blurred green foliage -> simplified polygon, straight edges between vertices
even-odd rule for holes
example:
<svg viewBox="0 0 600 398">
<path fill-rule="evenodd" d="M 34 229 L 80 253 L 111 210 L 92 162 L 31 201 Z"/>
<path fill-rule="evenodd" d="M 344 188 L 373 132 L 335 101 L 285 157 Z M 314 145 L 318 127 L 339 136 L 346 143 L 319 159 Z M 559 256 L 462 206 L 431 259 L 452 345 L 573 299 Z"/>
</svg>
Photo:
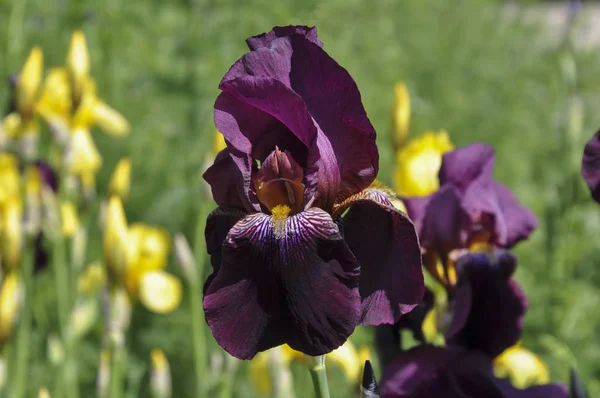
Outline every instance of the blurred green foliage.
<svg viewBox="0 0 600 398">
<path fill-rule="evenodd" d="M 120 156 L 129 155 L 134 163 L 131 197 L 127 204 L 128 219 L 160 224 L 174 232 L 184 231 L 191 241 L 203 192 L 201 176 L 205 157 L 212 147 L 213 132 L 212 107 L 220 78 L 245 51 L 244 38 L 269 30 L 274 25 L 299 24 L 316 25 L 326 50 L 353 75 L 361 91 L 364 105 L 379 134 L 381 180 L 391 183 L 393 158 L 389 139 L 392 86 L 398 79 L 406 82 L 413 98 L 412 135 L 427 129 L 447 129 L 457 146 L 483 140 L 497 148 L 496 177 L 515 191 L 517 197 L 537 214 L 541 224 L 531 240 L 516 248 L 521 263 L 517 276 L 529 298 L 530 308 L 526 318 L 523 344 L 543 356 L 557 381 L 567 381 L 569 367 L 576 366 L 593 396 L 600 395 L 600 314 L 600 207 L 591 200 L 578 171 L 584 143 L 600 124 L 600 113 L 594 112 L 600 97 L 600 53 L 596 48 L 568 53 L 559 41 L 546 37 L 541 23 L 523 21 L 518 10 L 509 14 L 501 3 L 470 0 L 369 1 L 234 1 L 177 0 L 173 1 L 0 0 L 0 76 L 7 77 L 20 68 L 33 44 L 44 49 L 46 67 L 63 64 L 71 34 L 76 27 L 85 30 L 91 54 L 92 70 L 102 97 L 129 118 L 133 133 L 121 140 L 94 133 L 105 162 L 99 180 L 99 192 L 105 192 L 109 175 Z M 128 376 L 130 396 L 147 396 L 149 353 L 154 346 L 162 348 L 171 362 L 175 397 L 190 396 L 194 383 L 187 300 L 172 316 L 154 316 L 137 306 L 129 335 L 130 353 Z M 48 321 L 35 330 L 28 396 L 33 396 L 40 386 L 51 382 L 46 336 L 55 318 L 50 277 L 42 274 L 36 281 L 36 291 L 47 295 L 41 308 Z M 94 394 L 101 326 L 79 349 L 80 374 L 83 396 Z M 235 397 L 254 397 L 243 365 L 236 374 Z M 584 106 L 583 130 L 570 130 L 569 123 L 573 101 Z M 307 371 L 294 368 L 297 389 L 309 384 Z M 333 396 L 343 396 L 348 387 L 336 376 L 332 385 Z M 564 64 L 576 65 L 576 82 L 565 81 Z M 8 100 L 8 84 L 0 86 L 0 107 Z M 356 341 L 370 341 L 370 330 L 359 330 Z M 97 259 L 101 250 L 99 244 L 89 252 L 89 260 Z M 211 337 L 211 350 L 219 352 Z"/>
</svg>

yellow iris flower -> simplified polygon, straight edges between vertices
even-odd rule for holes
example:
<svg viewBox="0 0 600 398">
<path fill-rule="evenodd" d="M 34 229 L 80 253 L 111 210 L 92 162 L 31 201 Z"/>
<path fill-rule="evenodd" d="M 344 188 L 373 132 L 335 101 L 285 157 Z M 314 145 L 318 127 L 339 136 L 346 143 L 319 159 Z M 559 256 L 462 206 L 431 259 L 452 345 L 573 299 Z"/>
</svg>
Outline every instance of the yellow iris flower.
<svg viewBox="0 0 600 398">
<path fill-rule="evenodd" d="M 426 196 L 436 191 L 439 187 L 438 174 L 442 160 L 442 155 L 454 148 L 446 131 L 441 131 L 437 133 L 431 131 L 427 131 L 421 136 L 410 141 L 396 153 L 396 171 L 395 175 L 396 183 L 396 192 L 402 196 Z"/>
<path fill-rule="evenodd" d="M 280 361 L 284 366 L 289 367 L 292 362 L 304 362 L 304 354 L 291 348 L 287 344 L 274 349 L 259 353 L 255 358 L 250 361 L 249 368 L 249 377 L 259 392 L 265 395 L 270 394 L 272 390 L 269 367 L 271 366 L 270 356 L 273 350 L 278 350 L 281 356 Z M 326 360 L 330 363 L 341 368 L 349 382 L 356 385 L 361 382 L 364 360 L 372 358 L 366 346 L 361 347 L 358 351 L 349 339 L 343 345 L 330 353 L 326 355 Z"/>
<path fill-rule="evenodd" d="M 548 367 L 540 357 L 534 353 L 520 346 L 520 344 L 516 344 L 506 350 L 494 360 L 494 372 L 497 377 L 508 378 L 515 387 L 524 389 L 531 386 L 550 383 L 550 376 Z"/>
<path fill-rule="evenodd" d="M 37 104 L 37 110 L 50 126 L 55 136 L 59 141 L 68 143 L 66 166 L 70 174 L 74 175 L 79 178 L 87 191 L 92 193 L 95 186 L 95 177 L 102 164 L 102 159 L 95 145 L 90 132 L 92 127 L 97 125 L 105 132 L 111 135 L 120 136 L 127 134 L 129 130 L 129 125 L 127 121 L 122 115 L 98 98 L 96 84 L 90 73 L 90 61 L 85 37 L 82 31 L 77 31 L 73 34 L 67 57 L 66 67 L 52 69 L 44 82 L 39 100 Z"/>
<path fill-rule="evenodd" d="M 128 226 L 121 199 L 116 196 L 112 196 L 109 201 L 106 218 L 104 237 L 104 253 L 110 282 L 124 286 L 131 297 L 139 299 L 146 308 L 157 313 L 168 313 L 177 308 L 181 300 L 182 286 L 180 280 L 164 271 L 170 249 L 170 242 L 168 233 L 161 228 L 140 223 Z"/>
</svg>

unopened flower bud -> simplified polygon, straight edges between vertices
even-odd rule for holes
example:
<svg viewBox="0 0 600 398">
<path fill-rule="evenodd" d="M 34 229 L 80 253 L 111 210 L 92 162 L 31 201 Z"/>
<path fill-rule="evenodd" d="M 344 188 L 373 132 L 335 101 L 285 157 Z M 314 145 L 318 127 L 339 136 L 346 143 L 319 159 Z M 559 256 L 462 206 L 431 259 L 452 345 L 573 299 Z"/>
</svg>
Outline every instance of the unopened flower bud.
<svg viewBox="0 0 600 398">
<path fill-rule="evenodd" d="M 112 175 L 110 179 L 109 188 L 109 194 L 110 196 L 114 195 L 120 197 L 124 201 L 126 201 L 128 197 L 130 189 L 131 173 L 131 162 L 129 158 L 122 158 L 118 163 L 114 170 Z"/>
<path fill-rule="evenodd" d="M 33 109 L 42 77 L 43 69 L 43 55 L 42 50 L 38 47 L 32 48 L 32 50 L 19 75 L 16 86 L 16 91 L 17 109 L 20 114 L 26 118 L 30 118 L 33 113 Z"/>
<path fill-rule="evenodd" d="M 392 111 L 393 139 L 394 149 L 397 150 L 403 146 L 409 136 L 410 130 L 411 103 L 408 89 L 404 83 L 397 83 L 394 90 L 394 99 Z"/>
<path fill-rule="evenodd" d="M 75 235 L 79 228 L 79 219 L 76 207 L 73 203 L 74 202 L 67 201 L 60 203 L 60 207 L 62 226 L 62 232 L 65 237 L 71 237 Z"/>
<path fill-rule="evenodd" d="M 99 292 L 106 284 L 106 274 L 103 266 L 98 262 L 93 262 L 87 266 L 83 273 L 79 278 L 78 283 L 78 293 L 82 295 L 88 296 L 92 296 Z"/>
<path fill-rule="evenodd" d="M 45 387 L 41 387 L 38 394 L 38 398 L 51 398 L 49 391 Z"/>
<path fill-rule="evenodd" d="M 183 234 L 177 234 L 174 239 L 175 255 L 180 266 L 186 278 L 190 281 L 195 281 L 197 277 L 196 267 L 196 263 L 191 249 L 187 240 Z"/>
<path fill-rule="evenodd" d="M 23 285 L 16 273 L 12 272 L 5 277 L 0 290 L 0 348 L 8 339 L 14 329 L 22 304 L 24 293 Z"/>
<path fill-rule="evenodd" d="M 103 350 L 100 354 L 100 361 L 97 379 L 97 386 L 98 396 L 102 398 L 106 398 L 108 395 L 108 389 L 110 378 L 110 366 L 111 358 L 109 350 Z"/>
<path fill-rule="evenodd" d="M 61 365 L 65 358 L 65 353 L 63 344 L 58 336 L 54 335 L 50 335 L 48 339 L 47 353 L 50 363 L 56 366 Z"/>
<path fill-rule="evenodd" d="M 170 398 L 172 389 L 171 384 L 171 380 L 170 367 L 167 359 L 162 350 L 158 349 L 153 349 L 151 353 L 152 368 L 151 379 L 151 387 L 152 393 L 155 398 Z"/>
<path fill-rule="evenodd" d="M 86 298 L 78 303 L 72 313 L 69 322 L 69 330 L 73 338 L 79 339 L 86 335 L 94 325 L 98 317 L 98 306 L 97 301 L 93 298 Z"/>
<path fill-rule="evenodd" d="M 73 96 L 78 103 L 80 101 L 85 81 L 89 77 L 90 65 L 89 56 L 84 33 L 80 30 L 77 30 L 72 36 L 66 62 L 68 70 L 70 74 L 72 87 L 73 87 Z"/>
</svg>

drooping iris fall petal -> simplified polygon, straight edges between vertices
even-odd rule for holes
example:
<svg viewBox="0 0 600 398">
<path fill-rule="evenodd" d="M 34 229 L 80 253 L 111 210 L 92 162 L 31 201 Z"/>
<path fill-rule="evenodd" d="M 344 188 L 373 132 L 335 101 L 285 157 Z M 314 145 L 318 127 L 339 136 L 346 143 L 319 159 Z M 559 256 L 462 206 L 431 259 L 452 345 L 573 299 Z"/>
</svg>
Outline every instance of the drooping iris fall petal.
<svg viewBox="0 0 600 398">
<path fill-rule="evenodd" d="M 598 131 L 587 143 L 584 150 L 582 162 L 582 168 L 581 173 L 587 184 L 595 201 L 600 202 L 600 131 Z"/>
<path fill-rule="evenodd" d="M 528 305 L 526 297 L 512 276 L 516 266 L 516 258 L 508 252 L 499 250 L 494 253 L 470 253 L 461 257 L 456 263 L 459 279 L 454 304 L 454 314 L 451 325 L 446 334 L 447 341 L 452 344 L 457 344 L 469 349 L 476 349 L 484 352 L 494 357 L 517 342 L 521 337 L 524 315 Z"/>
<path fill-rule="evenodd" d="M 341 224 L 344 232 L 344 239 L 356 257 L 361 267 L 360 290 L 362 305 L 361 323 L 365 325 L 392 324 L 398 321 L 401 315 L 408 313 L 421 301 L 424 293 L 423 274 L 421 266 L 421 254 L 414 226 L 405 214 L 393 207 L 389 201 L 378 191 L 366 190 L 350 198 L 335 211 L 340 213 L 348 209 L 348 213 L 342 218 Z"/>
<path fill-rule="evenodd" d="M 359 268 L 356 260 L 342 239 L 337 226 L 328 214 L 321 210 L 314 208 L 288 218 L 285 231 L 286 237 L 280 240 L 274 235 L 271 225 L 271 217 L 260 213 L 250 215 L 237 223 L 229 232 L 222 246 L 222 261 L 218 272 L 206 289 L 204 304 L 206 318 L 216 340 L 226 351 L 239 358 L 250 359 L 258 352 L 287 342 L 292 348 L 311 355 L 322 355 L 340 346 L 352 332 L 360 317 L 360 297 L 358 289 Z"/>
</svg>

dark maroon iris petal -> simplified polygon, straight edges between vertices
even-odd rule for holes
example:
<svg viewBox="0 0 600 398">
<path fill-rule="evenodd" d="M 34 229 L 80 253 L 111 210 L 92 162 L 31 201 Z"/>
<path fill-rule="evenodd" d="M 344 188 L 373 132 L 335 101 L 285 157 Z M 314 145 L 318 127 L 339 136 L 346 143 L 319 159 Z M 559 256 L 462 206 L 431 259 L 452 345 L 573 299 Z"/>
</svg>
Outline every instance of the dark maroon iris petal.
<svg viewBox="0 0 600 398">
<path fill-rule="evenodd" d="M 34 162 L 34 164 L 38 170 L 42 179 L 43 184 L 49 187 L 53 192 L 57 192 L 59 187 L 59 182 L 58 177 L 56 173 L 53 169 L 47 162 L 40 160 Z"/>
<path fill-rule="evenodd" d="M 362 303 L 362 313 L 361 324 L 366 325 L 393 324 L 399 320 L 402 315 L 411 311 L 422 299 L 424 292 L 423 272 L 421 266 L 421 255 L 417 235 L 412 223 L 405 214 L 394 208 L 384 196 L 368 190 L 358 195 L 356 199 L 351 198 L 348 212 L 342 219 L 344 239 L 356 257 L 361 267 L 360 288 Z"/>
<path fill-rule="evenodd" d="M 367 116 L 361 101 L 360 93 L 351 75 L 334 60 L 320 47 L 298 36 L 293 36 L 291 41 L 294 52 L 292 58 L 290 76 L 291 87 L 302 97 L 322 136 L 318 143 L 321 156 L 319 178 L 319 198 L 316 205 L 328 210 L 333 204 L 334 199 L 342 199 L 365 189 L 373 182 L 378 171 L 378 152 L 375 140 L 376 133 Z M 334 187 L 335 182 L 330 181 L 332 175 L 328 170 L 333 165 L 338 167 L 340 175 L 340 187 Z"/>
<path fill-rule="evenodd" d="M 223 133 L 231 151 L 231 155 L 241 174 L 247 191 L 252 191 L 252 171 L 257 161 L 263 162 L 276 147 L 290 152 L 292 158 L 305 169 L 305 185 L 314 192 L 317 183 L 315 169 L 318 158 L 318 151 L 309 151 L 309 147 L 316 146 L 316 129 L 299 96 L 280 82 L 274 79 L 245 76 L 221 83 L 223 91 L 215 103 L 215 124 L 218 130 Z M 307 197 L 307 202 L 311 199 Z"/>
<path fill-rule="evenodd" d="M 227 352 L 241 359 L 250 359 L 258 352 L 285 343 L 295 349 L 311 355 L 322 355 L 342 345 L 360 321 L 360 297 L 358 289 L 359 265 L 342 239 L 337 226 L 328 214 L 316 207 L 287 218 L 284 236 L 279 238 L 274 233 L 271 217 L 260 213 L 250 215 L 237 223 L 229 232 L 222 246 L 220 266 L 206 291 L 204 306 L 206 318 L 216 340 Z"/>
<path fill-rule="evenodd" d="M 418 234 L 421 240 L 423 239 L 422 228 L 424 219 L 426 215 L 427 206 L 432 197 L 432 195 L 428 196 L 416 197 L 404 197 L 400 198 L 404 204 L 407 210 L 407 213 L 414 224 Z M 423 244 L 422 240 L 420 243 Z"/>
<path fill-rule="evenodd" d="M 49 258 L 47 249 L 45 246 L 45 240 L 43 235 L 40 231 L 37 235 L 35 239 L 34 265 L 34 272 L 36 273 L 42 271 L 47 267 Z"/>
<path fill-rule="evenodd" d="M 417 307 L 403 317 L 397 322 L 396 326 L 399 330 L 403 329 L 407 329 L 411 331 L 414 338 L 422 343 L 425 343 L 425 337 L 422 326 L 425 318 L 434 305 L 435 297 L 432 291 L 426 288 L 425 289 L 425 293 L 422 300 Z"/>
<path fill-rule="evenodd" d="M 462 204 L 464 211 L 471 216 L 470 222 L 471 228 L 485 219 L 485 215 L 488 215 L 491 225 L 487 227 L 491 229 L 492 241 L 497 247 L 510 248 L 520 241 L 527 238 L 537 227 L 537 219 L 531 210 L 519 204 L 517 200 L 510 190 L 503 185 L 491 179 L 480 179 L 469 186 L 466 190 Z"/>
<path fill-rule="evenodd" d="M 491 359 L 485 355 L 477 352 L 471 352 L 455 347 L 437 347 L 426 345 L 421 345 L 399 354 L 393 362 L 384 368 L 380 388 L 382 398 L 429 398 L 433 397 L 456 398 L 529 398 L 567 398 L 567 392 L 564 386 L 556 384 L 532 387 L 524 390 L 517 389 L 504 379 L 498 379 L 493 375 Z"/>
<path fill-rule="evenodd" d="M 492 177 L 495 158 L 494 148 L 479 142 L 444 154 L 438 177 L 441 185 L 449 183 L 456 185 L 460 190 L 466 189 L 471 183 L 480 178 L 485 178 L 487 179 Z"/>
<path fill-rule="evenodd" d="M 251 178 L 245 179 L 244 174 L 249 177 L 252 175 L 251 169 L 251 164 L 243 162 L 248 159 L 243 155 L 236 157 L 231 155 L 232 150 L 226 148 L 218 154 L 212 166 L 210 166 L 203 176 L 211 187 L 213 198 L 219 207 L 224 208 L 234 208 L 245 209 L 249 211 L 260 209 L 256 199 L 254 188 L 251 183 Z M 235 160 L 243 167 L 245 165 L 248 169 L 247 173 L 242 173 Z"/>
<path fill-rule="evenodd" d="M 411 331 L 414 339 L 422 343 L 426 342 L 422 327 L 425 318 L 434 305 L 435 298 L 433 292 L 425 287 L 425 294 L 420 304 L 410 312 L 402 316 L 396 324 L 392 325 L 385 324 L 379 325 L 375 328 L 375 345 L 380 363 L 384 366 L 391 362 L 401 351 L 402 344 L 401 335 L 401 331 L 404 329 Z"/>
<path fill-rule="evenodd" d="M 436 252 L 445 263 L 448 254 L 452 250 L 463 246 L 463 233 L 466 215 L 461 206 L 461 196 L 457 189 L 452 185 L 446 185 L 430 197 L 424 217 L 421 222 L 421 245 L 431 251 Z"/>
<path fill-rule="evenodd" d="M 469 253 L 459 258 L 456 264 L 459 277 L 457 291 L 453 302 L 454 314 L 451 325 L 446 335 L 447 342 L 460 345 L 466 348 L 480 350 L 494 357 L 498 355 L 507 348 L 517 343 L 521 336 L 523 325 L 523 319 L 528 305 L 526 297 L 512 276 L 516 266 L 516 258 L 509 252 L 498 250 L 494 254 L 482 253 Z"/>
<path fill-rule="evenodd" d="M 585 147 L 582 162 L 582 175 L 591 191 L 593 199 L 600 203 L 600 131 L 598 131 L 588 142 Z"/>
<path fill-rule="evenodd" d="M 220 87 L 223 91 L 215 106 L 215 122 L 218 128 L 225 136 L 230 147 L 234 147 L 252 159 L 263 161 L 277 145 L 280 149 L 289 151 L 297 162 L 304 168 L 305 203 L 312 204 L 329 211 L 335 202 L 360 191 L 368 186 L 374 179 L 378 169 L 378 154 L 375 142 L 375 132 L 362 105 L 359 91 L 350 75 L 322 49 L 314 30 L 300 27 L 276 28 L 273 32 L 249 40 L 250 51 L 232 66 L 221 82 Z"/>
<path fill-rule="evenodd" d="M 233 226 L 246 215 L 243 211 L 236 209 L 227 209 L 217 208 L 208 216 L 205 230 L 206 248 L 211 260 L 211 264 L 213 268 L 213 272 L 206 281 L 204 287 L 205 292 L 216 274 L 218 274 L 222 260 L 222 256 L 221 252 L 224 240 Z"/>
<path fill-rule="evenodd" d="M 248 38 L 246 41 L 250 50 L 256 50 L 262 47 L 267 47 L 274 39 L 281 37 L 286 37 L 297 34 L 303 36 L 308 40 L 322 48 L 323 45 L 317 34 L 317 30 L 315 27 L 297 26 L 286 26 L 282 27 L 278 26 L 273 28 L 270 32 Z"/>
</svg>

